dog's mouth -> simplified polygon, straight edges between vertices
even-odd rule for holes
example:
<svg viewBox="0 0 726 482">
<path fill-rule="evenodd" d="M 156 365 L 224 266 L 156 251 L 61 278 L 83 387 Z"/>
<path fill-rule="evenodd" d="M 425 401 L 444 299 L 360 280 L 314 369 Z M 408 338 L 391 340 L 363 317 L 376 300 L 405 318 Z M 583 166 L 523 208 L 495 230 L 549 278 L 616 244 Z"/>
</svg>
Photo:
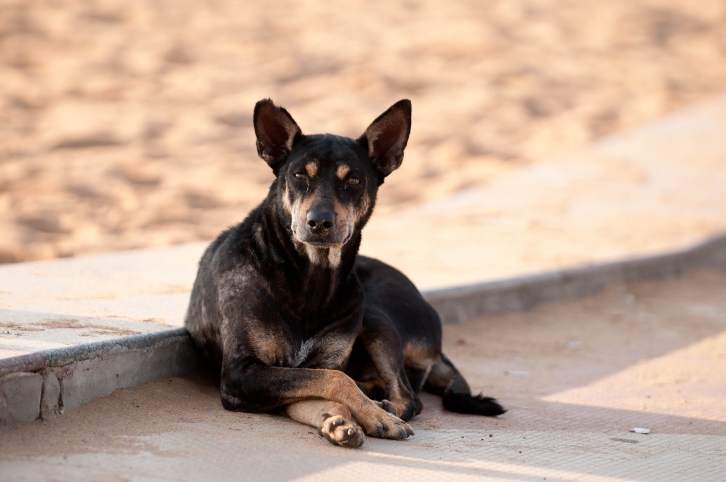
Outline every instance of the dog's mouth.
<svg viewBox="0 0 726 482">
<path fill-rule="evenodd" d="M 303 243 L 304 244 L 315 247 L 320 248 L 326 248 L 339 247 L 341 246 L 337 243 L 330 242 L 324 241 L 313 240 L 310 240 L 306 241 L 302 241 Z"/>
<path fill-rule="evenodd" d="M 337 233 L 315 234 L 308 231 L 299 234 L 293 228 L 293 236 L 297 242 L 314 248 L 323 249 L 340 248 L 348 242 L 352 237 L 352 230 L 348 229 L 346 233 Z"/>
<path fill-rule="evenodd" d="M 302 237 L 295 236 L 299 242 L 311 246 L 318 248 L 340 248 L 348 242 L 352 237 L 351 229 L 344 233 L 336 233 L 316 234 L 308 232 L 304 233 Z"/>
</svg>

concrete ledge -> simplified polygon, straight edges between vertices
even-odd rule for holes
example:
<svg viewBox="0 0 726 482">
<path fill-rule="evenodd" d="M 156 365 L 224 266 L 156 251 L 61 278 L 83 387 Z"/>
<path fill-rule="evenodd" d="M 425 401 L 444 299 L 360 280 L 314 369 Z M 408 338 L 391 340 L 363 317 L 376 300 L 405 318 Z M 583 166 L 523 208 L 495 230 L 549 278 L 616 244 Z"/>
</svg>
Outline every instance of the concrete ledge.
<svg viewBox="0 0 726 482">
<path fill-rule="evenodd" d="M 434 306 L 444 323 L 460 323 L 483 315 L 511 311 L 522 311 L 544 302 L 554 302 L 581 298 L 591 295 L 612 283 L 629 283 L 677 276 L 691 269 L 726 264 L 726 235 L 722 235 L 684 250 L 666 254 L 556 271 L 536 275 L 445 289 L 424 292 L 424 297 Z"/>
<path fill-rule="evenodd" d="M 128 388 L 163 376 L 179 376 L 197 368 L 199 364 L 194 348 L 188 333 L 183 327 L 158 332 L 46 351 L 0 360 L 0 429 L 6 429 L 18 425 L 32 422 L 39 418 L 47 419 L 74 409 L 98 397 L 107 396 L 118 388 Z"/>
<path fill-rule="evenodd" d="M 77 361 L 115 354 L 133 352 L 141 349 L 159 347 L 169 344 L 192 342 L 185 328 L 175 328 L 150 333 L 79 345 L 63 348 L 47 350 L 20 356 L 0 359 L 0 376 L 10 373 L 22 371 L 35 371 L 48 367 L 61 367 Z"/>
</svg>

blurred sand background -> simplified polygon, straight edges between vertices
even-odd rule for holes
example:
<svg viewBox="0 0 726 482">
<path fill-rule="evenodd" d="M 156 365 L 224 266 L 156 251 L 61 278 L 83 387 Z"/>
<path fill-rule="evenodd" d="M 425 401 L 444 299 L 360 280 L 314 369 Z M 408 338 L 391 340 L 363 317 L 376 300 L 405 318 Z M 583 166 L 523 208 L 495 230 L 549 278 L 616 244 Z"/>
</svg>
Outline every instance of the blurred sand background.
<svg viewBox="0 0 726 482">
<path fill-rule="evenodd" d="M 251 118 L 255 101 L 267 97 L 288 108 L 305 133 L 329 132 L 357 137 L 380 112 L 402 97 L 411 98 L 414 109 L 413 128 L 403 167 L 391 176 L 380 193 L 377 217 L 466 188 L 487 185 L 493 178 L 700 101 L 726 89 L 726 1 L 628 0 L 389 1 L 385 3 L 300 1 L 291 2 L 169 1 L 72 1 L 0 0 L 0 263 L 16 262 L 210 239 L 227 226 L 237 222 L 264 197 L 273 175 L 256 154 Z"/>
</svg>

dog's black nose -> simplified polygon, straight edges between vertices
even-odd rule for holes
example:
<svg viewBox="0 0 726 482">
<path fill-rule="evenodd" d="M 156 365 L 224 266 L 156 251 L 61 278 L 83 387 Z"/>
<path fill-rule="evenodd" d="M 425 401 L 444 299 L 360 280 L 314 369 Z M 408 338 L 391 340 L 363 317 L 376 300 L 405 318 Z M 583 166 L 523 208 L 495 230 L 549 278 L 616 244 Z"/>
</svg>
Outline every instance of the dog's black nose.
<svg viewBox="0 0 726 482">
<path fill-rule="evenodd" d="M 307 223 L 311 230 L 311 231 L 315 233 L 326 230 L 330 228 L 334 225 L 335 217 L 335 213 L 331 212 L 314 211 L 310 211 L 307 215 Z"/>
</svg>

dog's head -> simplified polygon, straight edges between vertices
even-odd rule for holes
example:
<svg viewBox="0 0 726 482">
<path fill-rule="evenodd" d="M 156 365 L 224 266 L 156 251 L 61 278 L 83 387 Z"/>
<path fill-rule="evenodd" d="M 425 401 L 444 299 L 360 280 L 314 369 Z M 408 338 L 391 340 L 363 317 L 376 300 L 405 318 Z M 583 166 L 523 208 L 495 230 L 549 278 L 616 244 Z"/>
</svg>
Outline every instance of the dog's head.
<svg viewBox="0 0 726 482">
<path fill-rule="evenodd" d="M 409 100 L 401 100 L 376 119 L 358 140 L 329 134 L 319 135 L 303 135 L 297 124 L 285 109 L 277 106 L 270 100 L 262 100 L 256 104 L 253 121 L 257 140 L 258 155 L 270 165 L 278 179 L 277 188 L 278 203 L 285 218 L 289 220 L 294 240 L 307 246 L 323 248 L 339 248 L 351 239 L 356 229 L 362 229 L 372 212 L 378 188 L 386 177 L 401 165 L 411 126 L 411 104 Z"/>
</svg>

